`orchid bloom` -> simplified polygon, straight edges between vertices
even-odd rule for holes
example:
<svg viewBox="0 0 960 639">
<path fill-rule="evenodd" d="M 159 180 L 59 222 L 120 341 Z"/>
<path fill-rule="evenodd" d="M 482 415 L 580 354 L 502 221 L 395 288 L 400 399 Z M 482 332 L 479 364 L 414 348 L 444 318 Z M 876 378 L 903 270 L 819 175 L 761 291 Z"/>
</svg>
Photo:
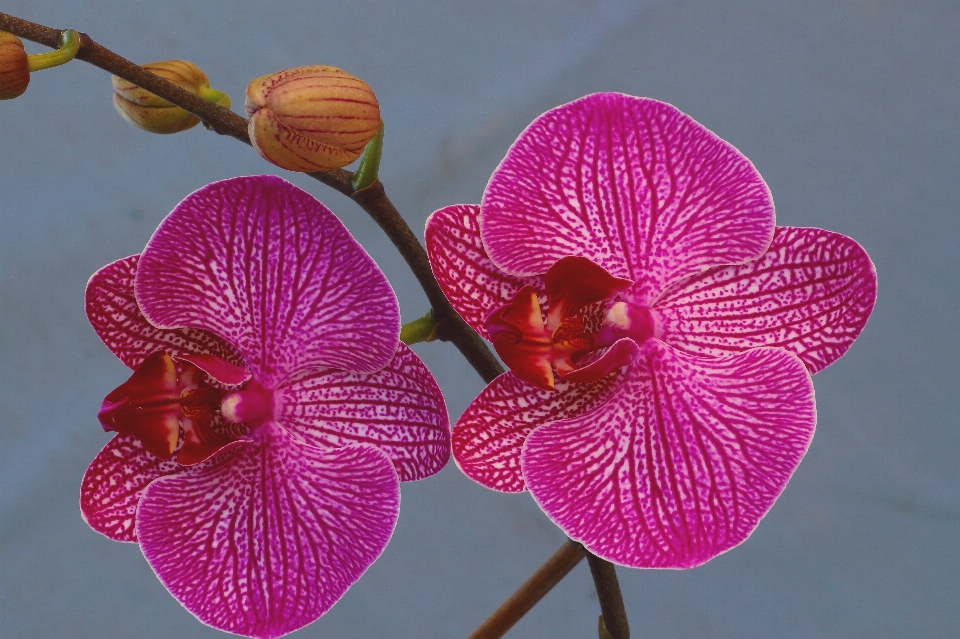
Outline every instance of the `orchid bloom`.
<svg viewBox="0 0 960 639">
<path fill-rule="evenodd" d="M 96 332 L 115 355 L 134 371 L 132 378 L 106 397 L 99 417 L 105 429 L 117 432 L 89 466 L 81 487 L 81 513 L 92 528 L 114 540 L 136 542 L 166 589 L 202 622 L 219 629 L 254 637 L 277 637 L 313 622 L 333 605 L 384 550 L 398 519 L 399 483 L 438 473 L 449 457 L 449 424 L 444 401 L 431 374 L 413 352 L 400 343 L 397 299 L 381 271 L 333 214 L 308 194 L 279 178 L 259 175 L 210 184 L 185 198 L 161 224 L 142 253 L 111 263 L 92 276 L 86 291 L 87 314 Z"/>
<path fill-rule="evenodd" d="M 732 146 L 672 106 L 654 100 L 609 93 L 591 95 L 543 114 L 523 132 L 489 180 L 480 205 L 455 205 L 437 211 L 427 221 L 426 240 L 433 271 L 455 310 L 493 345 L 510 370 L 489 384 L 458 421 L 452 433 L 454 459 L 465 474 L 488 488 L 510 493 L 526 490 L 561 529 L 599 557 L 630 567 L 685 568 L 696 566 L 745 541 L 777 498 L 807 451 L 817 418 L 811 375 L 841 357 L 864 327 L 876 297 L 876 271 L 864 250 L 850 238 L 821 229 L 775 227 L 774 205 L 768 188 L 753 165 Z"/>
</svg>

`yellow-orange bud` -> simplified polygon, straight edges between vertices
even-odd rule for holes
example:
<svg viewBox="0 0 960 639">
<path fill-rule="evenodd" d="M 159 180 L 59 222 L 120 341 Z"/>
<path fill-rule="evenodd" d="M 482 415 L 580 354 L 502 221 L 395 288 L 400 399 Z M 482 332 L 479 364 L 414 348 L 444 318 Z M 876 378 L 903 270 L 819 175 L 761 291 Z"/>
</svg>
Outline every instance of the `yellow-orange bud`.
<svg viewBox="0 0 960 639">
<path fill-rule="evenodd" d="M 113 102 L 118 113 L 129 122 L 149 132 L 164 134 L 174 133 L 191 128 L 200 122 L 199 118 L 140 87 L 126 80 L 113 75 L 112 80 L 114 91 Z M 206 74 L 193 63 L 182 60 L 169 60 L 142 65 L 145 69 L 187 90 L 224 107 L 230 107 L 230 98 L 224 94 L 211 89 Z"/>
<path fill-rule="evenodd" d="M 0 99 L 13 99 L 23 94 L 28 86 L 30 78 L 27 55 L 21 40 L 12 34 L 0 30 Z"/>
<path fill-rule="evenodd" d="M 359 158 L 364 148 L 377 133 L 380 123 L 379 105 L 374 93 L 365 82 L 337 68 L 317 65 L 296 68 L 257 78 L 249 84 L 246 91 L 245 110 L 250 118 L 248 132 L 254 147 L 267 161 L 288 170 L 304 172 L 341 168 Z"/>
</svg>

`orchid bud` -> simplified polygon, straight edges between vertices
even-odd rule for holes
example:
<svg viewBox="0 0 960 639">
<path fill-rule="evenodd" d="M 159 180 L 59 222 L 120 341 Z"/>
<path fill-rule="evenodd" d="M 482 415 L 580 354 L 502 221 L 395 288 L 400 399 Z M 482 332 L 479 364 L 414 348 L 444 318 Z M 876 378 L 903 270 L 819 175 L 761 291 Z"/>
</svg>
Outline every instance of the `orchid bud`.
<svg viewBox="0 0 960 639">
<path fill-rule="evenodd" d="M 124 79 L 113 75 L 112 80 L 114 91 L 113 102 L 118 113 L 129 122 L 149 132 L 164 134 L 175 133 L 191 128 L 200 122 L 199 118 L 185 110 Z M 230 99 L 226 94 L 210 88 L 206 74 L 194 64 L 183 60 L 168 60 L 143 65 L 143 68 L 209 101 L 224 107 L 230 107 Z"/>
<path fill-rule="evenodd" d="M 284 169 L 305 172 L 341 168 L 359 158 L 365 147 L 377 133 L 380 126 L 379 104 L 374 93 L 365 82 L 339 69 L 328 66 L 306 66 L 283 71 L 255 79 L 247 86 L 245 109 L 250 118 L 248 130 L 252 144 L 264 159 Z"/>
<path fill-rule="evenodd" d="M 28 62 L 22 41 L 12 34 L 0 30 L 0 99 L 12 99 L 18 97 L 24 93 L 30 81 Z"/>
</svg>

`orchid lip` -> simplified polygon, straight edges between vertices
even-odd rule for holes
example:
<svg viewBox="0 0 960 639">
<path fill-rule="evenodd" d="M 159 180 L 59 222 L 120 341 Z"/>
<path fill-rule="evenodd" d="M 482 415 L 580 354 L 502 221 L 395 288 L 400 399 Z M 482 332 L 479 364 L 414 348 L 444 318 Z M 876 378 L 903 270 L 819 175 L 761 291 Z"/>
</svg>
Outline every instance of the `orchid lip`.
<svg viewBox="0 0 960 639">
<path fill-rule="evenodd" d="M 576 382 L 591 379 L 604 367 L 592 366 L 589 374 L 574 375 L 583 359 L 599 349 L 609 347 L 622 337 L 630 337 L 639 345 L 653 334 L 650 313 L 644 309 L 628 310 L 620 296 L 632 287 L 632 280 L 615 277 L 603 268 L 584 257 L 572 256 L 559 259 L 544 276 L 544 290 L 548 304 L 546 316 L 541 309 L 537 290 L 529 284 L 520 288 L 509 303 L 496 309 L 487 316 L 485 326 L 498 354 L 517 376 L 540 389 L 553 390 L 557 376 Z M 612 303 L 612 323 L 606 322 L 596 332 L 591 332 L 586 318 L 599 304 L 603 308 Z M 607 362 L 625 361 L 626 355 L 620 352 L 616 358 L 606 358 Z"/>
<path fill-rule="evenodd" d="M 102 404 L 98 417 L 104 429 L 136 437 L 154 457 L 164 460 L 175 459 L 179 465 L 193 465 L 208 458 L 234 439 L 219 431 L 215 425 L 224 391 L 209 384 L 205 378 L 206 374 L 186 357 L 174 357 L 165 351 L 157 351 L 143 360 L 126 382 L 106 396 Z M 198 356 L 201 362 L 210 367 L 234 372 L 238 378 L 248 374 L 245 370 L 224 361 L 213 355 Z"/>
</svg>

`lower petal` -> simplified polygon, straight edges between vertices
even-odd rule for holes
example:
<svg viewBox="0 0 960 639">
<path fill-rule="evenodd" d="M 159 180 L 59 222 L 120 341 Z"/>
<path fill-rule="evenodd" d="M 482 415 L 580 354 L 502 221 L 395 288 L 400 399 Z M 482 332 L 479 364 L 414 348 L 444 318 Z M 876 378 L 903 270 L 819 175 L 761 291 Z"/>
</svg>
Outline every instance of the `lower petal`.
<svg viewBox="0 0 960 639">
<path fill-rule="evenodd" d="M 391 535 L 397 520 L 399 505 L 399 481 L 390 459 L 374 447 L 357 445 L 326 451 L 299 443 L 276 424 L 263 426 L 258 441 L 236 443 L 237 453 L 225 462 L 198 472 L 154 481 L 144 494 L 136 520 L 141 547 L 148 562 L 174 597 L 203 622 L 221 630 L 254 637 L 278 637 L 311 623 L 327 611 L 380 555 Z"/>
<path fill-rule="evenodd" d="M 125 542 L 137 542 L 135 525 L 137 508 L 144 490 L 155 479 L 182 471 L 183 467 L 172 461 L 159 459 L 147 451 L 139 439 L 131 435 L 118 434 L 108 442 L 93 460 L 85 473 L 81 484 L 80 499 L 81 515 L 91 528 L 113 540 Z"/>
<path fill-rule="evenodd" d="M 703 358 L 684 354 L 656 340 L 649 340 L 627 379 L 614 396 L 592 412 L 542 426 L 528 436 L 521 460 L 525 479 L 535 501 L 571 538 L 581 541 L 591 552 L 621 565 L 651 568 L 687 568 L 697 566 L 744 541 L 777 499 L 805 453 L 814 432 L 816 416 L 812 382 L 801 360 L 783 349 L 761 348 L 721 358 Z"/>
<path fill-rule="evenodd" d="M 543 390 L 526 383 L 510 371 L 498 377 L 486 387 L 461 416 L 452 432 L 452 450 L 457 464 L 468 477 L 490 489 L 506 492 L 521 492 L 526 490 L 520 462 L 521 451 L 528 434 L 539 426 L 555 420 L 578 415 L 594 408 L 610 397 L 622 379 L 622 373 L 588 384 L 573 384 L 562 381 L 557 383 L 554 391 Z"/>
<path fill-rule="evenodd" d="M 452 205 L 436 211 L 428 218 L 425 230 L 425 243 L 432 270 L 445 295 L 461 317 L 485 339 L 490 337 L 486 330 L 485 323 L 490 311 L 510 302 L 518 290 L 529 284 L 539 291 L 544 290 L 544 279 L 542 275 L 520 278 L 508 275 L 495 266 L 487 255 L 480 238 L 479 218 L 479 205 Z"/>
</svg>

